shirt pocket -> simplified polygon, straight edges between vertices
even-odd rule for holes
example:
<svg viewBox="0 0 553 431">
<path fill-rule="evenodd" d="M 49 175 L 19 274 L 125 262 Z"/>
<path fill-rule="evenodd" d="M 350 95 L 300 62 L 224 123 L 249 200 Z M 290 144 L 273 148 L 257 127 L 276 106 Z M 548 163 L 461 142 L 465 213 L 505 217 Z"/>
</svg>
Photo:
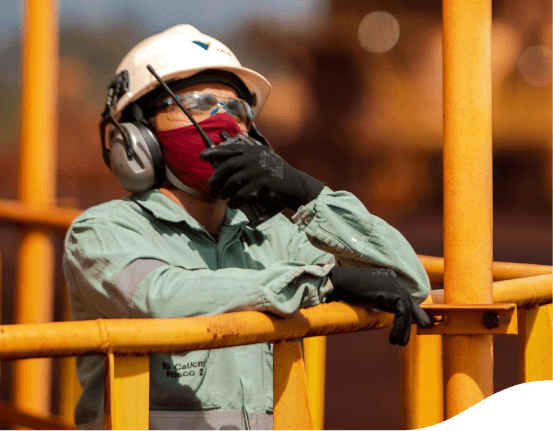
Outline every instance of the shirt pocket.
<svg viewBox="0 0 553 431">
<path fill-rule="evenodd" d="M 150 404 L 153 409 L 166 410 L 181 410 L 190 411 L 220 409 L 218 387 L 209 383 L 213 380 L 210 375 L 216 372 L 210 360 L 211 350 L 200 350 L 176 354 L 156 354 L 150 355 Z"/>
</svg>

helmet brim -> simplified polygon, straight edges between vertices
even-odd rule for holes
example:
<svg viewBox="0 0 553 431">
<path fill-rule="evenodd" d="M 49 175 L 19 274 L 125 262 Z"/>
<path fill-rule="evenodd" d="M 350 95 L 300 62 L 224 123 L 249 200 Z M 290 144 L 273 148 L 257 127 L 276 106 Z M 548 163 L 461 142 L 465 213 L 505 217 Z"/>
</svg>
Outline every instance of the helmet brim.
<svg viewBox="0 0 553 431">
<path fill-rule="evenodd" d="M 238 77 L 255 97 L 257 101 L 256 105 L 252 107 L 254 119 L 260 111 L 261 111 L 271 91 L 271 85 L 262 75 L 248 68 L 225 65 L 210 65 L 207 67 L 200 67 L 174 73 L 165 74 L 158 72 L 161 78 L 168 83 L 190 77 L 204 71 L 212 69 L 230 72 Z M 114 112 L 116 118 L 120 117 L 121 111 L 121 107 L 125 107 L 130 103 L 135 102 L 147 94 L 159 87 L 161 85 L 152 74 L 150 83 L 139 92 L 135 94 L 129 92 L 123 95 L 117 102 Z"/>
</svg>

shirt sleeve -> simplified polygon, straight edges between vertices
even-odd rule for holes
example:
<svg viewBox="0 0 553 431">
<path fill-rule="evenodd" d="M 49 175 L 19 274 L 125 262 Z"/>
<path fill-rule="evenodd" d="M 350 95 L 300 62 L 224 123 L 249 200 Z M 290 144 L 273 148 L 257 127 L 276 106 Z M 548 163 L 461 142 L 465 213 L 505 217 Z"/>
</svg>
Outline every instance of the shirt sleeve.
<svg viewBox="0 0 553 431">
<path fill-rule="evenodd" d="M 138 227 L 121 220 L 96 218 L 76 222 L 66 235 L 63 265 L 69 288 L 73 309 L 80 310 L 87 308 L 89 312 L 84 312 L 73 318 L 125 318 L 146 317 L 165 318 L 217 314 L 234 311 L 248 310 L 269 311 L 281 316 L 290 316 L 297 312 L 299 308 L 317 305 L 323 300 L 330 288 L 327 275 L 333 264 L 320 265 L 291 260 L 275 262 L 265 269 L 228 268 L 213 270 L 206 267 L 189 269 L 168 264 L 167 251 L 147 240 Z"/>
<path fill-rule="evenodd" d="M 363 204 L 351 193 L 343 191 L 334 192 L 326 186 L 318 197 L 308 204 L 298 209 L 292 220 L 306 235 L 312 245 L 334 255 L 339 265 L 354 267 L 385 267 L 395 270 L 406 281 L 405 286 L 416 302 L 420 303 L 428 296 L 430 289 L 428 276 L 414 250 L 402 234 L 383 220 L 369 213 Z"/>
</svg>

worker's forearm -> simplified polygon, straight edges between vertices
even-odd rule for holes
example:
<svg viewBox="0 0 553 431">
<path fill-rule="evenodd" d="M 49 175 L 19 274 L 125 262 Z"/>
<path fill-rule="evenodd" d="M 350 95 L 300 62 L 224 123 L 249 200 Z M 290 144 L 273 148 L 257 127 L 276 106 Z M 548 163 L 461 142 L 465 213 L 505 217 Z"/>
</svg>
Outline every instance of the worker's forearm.
<svg viewBox="0 0 553 431">
<path fill-rule="evenodd" d="M 316 247 L 334 255 L 341 266 L 377 266 L 390 268 L 402 275 L 408 282 L 408 289 L 410 293 L 417 302 L 422 302 L 428 295 L 430 286 L 427 275 L 414 250 L 402 234 L 383 220 L 369 213 L 362 203 L 351 193 L 341 191 L 335 192 L 326 187 L 317 199 L 300 209 L 293 219 L 296 224 L 304 231 L 312 244 Z"/>
<path fill-rule="evenodd" d="M 216 270 L 202 269 L 193 271 L 167 265 L 158 267 L 145 277 L 136 290 L 129 303 L 131 317 L 152 317 L 163 318 L 218 314 L 235 311 L 252 310 L 269 311 L 282 316 L 295 314 L 300 308 L 314 306 L 321 302 L 330 288 L 327 284 L 327 275 L 332 265 L 323 267 L 290 262 L 279 262 L 264 270 L 229 268 Z"/>
</svg>

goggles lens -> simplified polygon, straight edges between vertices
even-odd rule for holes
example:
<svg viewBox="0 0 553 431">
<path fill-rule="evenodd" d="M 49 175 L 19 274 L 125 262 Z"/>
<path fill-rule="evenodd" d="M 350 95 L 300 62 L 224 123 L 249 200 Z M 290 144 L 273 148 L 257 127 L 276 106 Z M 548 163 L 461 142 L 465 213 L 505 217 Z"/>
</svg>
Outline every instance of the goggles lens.
<svg viewBox="0 0 553 431">
<path fill-rule="evenodd" d="M 226 112 L 233 116 L 236 120 L 245 124 L 248 129 L 251 127 L 253 112 L 248 103 L 241 99 L 237 98 L 222 98 L 206 92 L 195 92 L 197 91 L 178 95 L 176 96 L 182 104 L 189 112 L 193 116 L 201 119 L 219 113 Z M 180 108 L 171 97 L 169 97 L 156 104 L 156 109 L 166 111 L 169 115 L 169 119 L 176 120 L 180 119 L 185 115 Z"/>
</svg>

